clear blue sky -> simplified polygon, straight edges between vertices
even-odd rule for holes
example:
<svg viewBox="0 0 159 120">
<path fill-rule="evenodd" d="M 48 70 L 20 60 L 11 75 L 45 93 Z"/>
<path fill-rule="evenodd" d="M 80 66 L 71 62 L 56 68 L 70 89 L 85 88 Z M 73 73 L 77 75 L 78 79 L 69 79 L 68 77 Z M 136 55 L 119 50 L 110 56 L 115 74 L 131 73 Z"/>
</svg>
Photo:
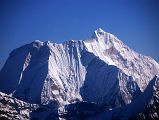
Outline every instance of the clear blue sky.
<svg viewBox="0 0 159 120">
<path fill-rule="evenodd" d="M 0 69 L 7 58 L 9 54 L 13 49 L 37 39 L 44 41 L 48 40 L 57 42 L 58 43 L 71 39 L 84 39 L 89 38 L 94 30 L 100 27 L 106 31 L 114 34 L 126 44 L 131 48 L 138 52 L 142 54 L 147 55 L 152 57 L 159 62 L 159 4 L 158 0 L 42 0 L 0 0 Z"/>
</svg>

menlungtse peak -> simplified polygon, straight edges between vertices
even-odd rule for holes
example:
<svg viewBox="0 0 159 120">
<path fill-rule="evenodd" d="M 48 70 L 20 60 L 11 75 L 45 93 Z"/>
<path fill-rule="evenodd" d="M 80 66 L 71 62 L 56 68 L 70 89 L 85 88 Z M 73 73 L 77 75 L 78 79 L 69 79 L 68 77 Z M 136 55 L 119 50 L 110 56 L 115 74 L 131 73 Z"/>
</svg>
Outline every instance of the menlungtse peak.
<svg viewBox="0 0 159 120">
<path fill-rule="evenodd" d="M 111 34 L 106 32 L 99 28 L 94 32 L 97 38 L 98 39 L 90 39 L 90 41 L 69 41 L 62 44 L 56 44 L 48 42 L 42 42 L 38 40 L 35 41 L 30 44 L 25 45 L 19 49 L 14 50 L 14 54 L 8 58 L 4 66 L 0 72 L 0 90 L 6 93 L 14 93 L 13 95 L 18 98 L 25 101 L 33 103 L 40 103 L 45 104 L 54 99 L 59 105 L 63 105 L 71 103 L 77 99 L 82 100 L 86 100 L 90 102 L 95 102 L 99 104 L 103 104 L 107 102 L 112 105 L 113 105 L 112 101 L 116 101 L 117 97 L 116 93 L 120 92 L 124 92 L 124 95 L 132 96 L 133 93 L 128 92 L 128 87 L 132 87 L 137 91 L 143 91 L 151 79 L 157 74 L 159 75 L 159 67 L 158 63 L 151 59 L 148 59 L 148 57 L 141 55 L 135 52 L 123 43 L 117 38 Z M 126 104 L 130 103 L 133 97 L 129 98 L 122 96 L 123 100 Z M 113 88 L 114 95 L 111 93 Z M 107 100 L 112 97 L 113 100 Z"/>
<path fill-rule="evenodd" d="M 152 59 L 146 56 L 139 54 L 131 49 L 127 46 L 115 36 L 109 33 L 105 32 L 101 29 L 97 29 L 94 33 L 95 37 L 85 41 L 73 41 L 73 40 L 62 43 L 64 44 L 59 44 L 47 42 L 42 42 L 38 40 L 14 50 L 9 57 L 6 62 L 4 66 L 0 72 L 0 91 L 5 93 L 10 94 L 19 99 L 30 103 L 34 103 L 46 105 L 52 101 L 56 107 L 64 106 L 73 103 L 77 101 L 85 101 L 90 103 L 94 102 L 98 105 L 106 105 L 105 108 L 109 108 L 122 107 L 129 104 L 133 101 L 144 91 L 146 87 L 154 76 L 159 74 L 159 64 Z"/>
<path fill-rule="evenodd" d="M 106 34 L 106 33 L 103 29 L 100 28 L 96 29 L 93 33 L 92 38 L 97 38 L 102 35 Z"/>
<path fill-rule="evenodd" d="M 103 29 L 99 28 L 98 29 L 94 31 L 98 34 L 104 34 L 105 32 Z"/>
</svg>

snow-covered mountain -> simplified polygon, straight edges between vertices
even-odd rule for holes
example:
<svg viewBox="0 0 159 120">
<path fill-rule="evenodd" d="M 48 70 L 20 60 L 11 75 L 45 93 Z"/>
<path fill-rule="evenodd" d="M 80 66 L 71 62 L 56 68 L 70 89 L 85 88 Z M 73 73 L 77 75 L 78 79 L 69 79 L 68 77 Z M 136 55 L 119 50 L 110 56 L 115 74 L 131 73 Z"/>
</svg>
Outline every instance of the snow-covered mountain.
<svg viewBox="0 0 159 120">
<path fill-rule="evenodd" d="M 93 102 L 99 105 L 106 105 L 112 108 L 122 106 L 130 103 L 134 100 L 143 92 L 150 81 L 155 75 L 159 75 L 159 65 L 156 61 L 151 58 L 137 53 L 131 49 L 116 37 L 111 34 L 106 32 L 99 28 L 100 29 L 95 30 L 91 38 L 87 40 L 82 41 L 72 40 L 67 41 L 61 44 L 51 43 L 50 41 L 44 42 L 37 40 L 29 44 L 23 46 L 12 51 L 7 60 L 5 64 L 0 72 L 0 91 L 5 93 L 10 94 L 19 99 L 30 103 L 47 104 L 51 101 L 53 101 L 58 104 L 59 107 L 65 105 L 72 103 L 76 101 L 82 101 Z"/>
</svg>

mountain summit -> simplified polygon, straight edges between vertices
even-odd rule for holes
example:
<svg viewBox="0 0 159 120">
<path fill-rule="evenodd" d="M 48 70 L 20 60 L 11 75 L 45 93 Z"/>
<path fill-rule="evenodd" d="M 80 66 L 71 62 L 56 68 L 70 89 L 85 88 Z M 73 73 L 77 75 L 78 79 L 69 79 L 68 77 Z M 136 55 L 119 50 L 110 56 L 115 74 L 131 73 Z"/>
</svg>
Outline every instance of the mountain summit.
<svg viewBox="0 0 159 120">
<path fill-rule="evenodd" d="M 129 104 L 141 94 L 145 89 L 150 81 L 155 75 L 159 75 L 159 65 L 156 61 L 149 57 L 139 54 L 132 50 L 115 36 L 102 30 L 101 28 L 94 31 L 92 38 L 84 41 L 72 41 L 74 40 L 67 41 L 61 44 L 52 43 L 48 41 L 47 42 L 43 42 L 36 40 L 29 44 L 23 46 L 12 51 L 9 56 L 5 64 L 0 72 L 0 91 L 5 93 L 10 94 L 15 97 L 26 102 L 46 105 L 51 101 L 54 101 L 59 107 L 66 105 L 71 104 L 77 101 L 82 101 L 93 102 L 99 105 L 106 105 L 112 108 Z"/>
<path fill-rule="evenodd" d="M 100 28 L 96 29 L 98 30 L 95 30 L 92 36 L 92 38 L 97 38 L 102 35 L 106 34 L 106 32 Z"/>
</svg>

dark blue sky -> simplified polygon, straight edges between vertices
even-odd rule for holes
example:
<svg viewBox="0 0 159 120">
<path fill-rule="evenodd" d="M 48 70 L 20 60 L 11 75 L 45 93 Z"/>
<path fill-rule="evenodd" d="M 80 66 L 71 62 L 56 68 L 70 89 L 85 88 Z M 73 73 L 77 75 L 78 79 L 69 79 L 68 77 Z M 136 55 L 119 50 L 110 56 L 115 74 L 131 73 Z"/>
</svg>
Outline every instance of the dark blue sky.
<svg viewBox="0 0 159 120">
<path fill-rule="evenodd" d="M 0 69 L 7 58 L 9 54 L 13 49 L 37 39 L 44 41 L 50 40 L 59 43 L 71 39 L 84 39 L 89 38 L 94 30 L 100 27 L 106 31 L 114 34 L 115 35 L 131 48 L 138 52 L 142 54 L 147 55 L 152 57 L 159 62 L 159 4 L 158 0 L 42 0 L 0 0 Z"/>
</svg>

